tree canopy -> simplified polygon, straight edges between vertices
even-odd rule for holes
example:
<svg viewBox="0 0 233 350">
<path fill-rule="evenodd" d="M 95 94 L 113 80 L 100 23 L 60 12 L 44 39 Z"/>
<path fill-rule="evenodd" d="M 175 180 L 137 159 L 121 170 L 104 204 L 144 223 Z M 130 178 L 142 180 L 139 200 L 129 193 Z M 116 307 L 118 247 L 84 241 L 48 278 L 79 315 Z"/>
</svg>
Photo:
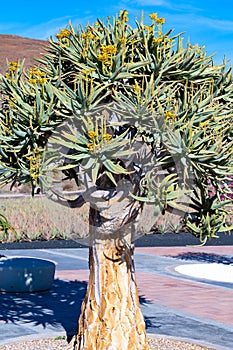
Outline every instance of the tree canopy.
<svg viewBox="0 0 233 350">
<path fill-rule="evenodd" d="M 150 14 L 151 25 L 145 25 L 143 15 L 132 27 L 128 22 L 128 12 L 122 11 L 117 16 L 82 27 L 75 28 L 70 24 L 49 40 L 46 52 L 38 61 L 38 66 L 24 72 L 22 62 L 10 62 L 6 75 L 1 77 L 0 152 L 1 182 L 31 182 L 33 191 L 38 182 L 46 189 L 52 186 L 52 178 L 55 172 L 60 171 L 84 184 L 88 194 L 95 188 L 116 189 L 126 178 L 132 185 L 128 194 L 133 200 L 153 208 L 153 216 L 173 210 L 184 216 L 185 227 L 204 243 L 219 232 L 228 230 L 226 223 L 226 211 L 232 200 L 232 119 L 233 89 L 232 70 L 225 59 L 222 64 L 215 64 L 212 56 L 208 56 L 204 48 L 197 45 L 184 45 L 182 35 L 163 31 L 164 20 L 155 13 Z"/>
</svg>

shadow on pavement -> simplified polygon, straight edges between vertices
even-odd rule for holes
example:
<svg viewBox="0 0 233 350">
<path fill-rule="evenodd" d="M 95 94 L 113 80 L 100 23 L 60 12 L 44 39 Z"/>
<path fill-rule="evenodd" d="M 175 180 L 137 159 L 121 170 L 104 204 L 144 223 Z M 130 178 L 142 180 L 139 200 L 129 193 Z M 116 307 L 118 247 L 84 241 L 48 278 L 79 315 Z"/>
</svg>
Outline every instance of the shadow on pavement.
<svg viewBox="0 0 233 350">
<path fill-rule="evenodd" d="M 227 256 L 210 253 L 202 253 L 190 252 L 186 252 L 188 253 L 183 253 L 173 256 L 168 256 L 170 257 L 182 260 L 191 261 L 193 260 L 201 262 L 212 263 L 219 263 L 228 265 L 233 264 L 233 256 Z"/>
<path fill-rule="evenodd" d="M 41 326 L 44 328 L 60 328 L 65 330 L 68 339 L 70 339 L 77 329 L 77 320 L 80 313 L 82 302 L 84 298 L 87 286 L 87 282 L 73 281 L 65 281 L 60 279 L 56 279 L 51 289 L 45 292 L 27 293 L 10 293 L 0 292 L 0 322 L 19 324 L 27 324 L 29 323 L 34 326 Z M 142 295 L 139 299 L 141 304 L 145 304 L 150 303 Z"/>
<path fill-rule="evenodd" d="M 35 326 L 42 325 L 44 329 L 50 326 L 57 328 L 62 326 L 66 332 L 68 337 L 74 333 L 77 327 L 77 318 L 80 312 L 81 304 L 86 292 L 87 283 L 78 281 L 65 281 L 58 279 L 56 279 L 51 289 L 45 292 L 27 293 L 0 293 L 0 321 L 4 321 L 7 323 L 31 323 Z"/>
</svg>

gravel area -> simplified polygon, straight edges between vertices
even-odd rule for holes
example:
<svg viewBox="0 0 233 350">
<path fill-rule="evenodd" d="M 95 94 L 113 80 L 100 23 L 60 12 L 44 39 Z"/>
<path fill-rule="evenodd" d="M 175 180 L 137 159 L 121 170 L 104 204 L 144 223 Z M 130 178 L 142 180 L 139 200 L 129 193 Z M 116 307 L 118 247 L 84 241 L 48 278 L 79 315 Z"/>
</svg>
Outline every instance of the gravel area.
<svg viewBox="0 0 233 350">
<path fill-rule="evenodd" d="M 53 338 L 39 339 L 23 342 L 19 342 L 14 344 L 1 346 L 0 350 L 64 350 L 67 344 L 66 339 L 59 337 L 57 338 Z M 209 348 L 194 344 L 182 341 L 175 340 L 164 338 L 150 338 L 148 339 L 150 350 L 214 350 L 213 348 Z"/>
</svg>

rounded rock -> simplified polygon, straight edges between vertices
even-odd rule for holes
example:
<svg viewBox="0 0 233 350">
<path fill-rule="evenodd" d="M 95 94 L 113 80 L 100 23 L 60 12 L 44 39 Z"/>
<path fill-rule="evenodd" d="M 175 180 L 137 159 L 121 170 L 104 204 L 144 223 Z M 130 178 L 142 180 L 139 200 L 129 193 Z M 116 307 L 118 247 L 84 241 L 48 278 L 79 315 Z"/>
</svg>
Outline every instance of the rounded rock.
<svg viewBox="0 0 233 350">
<path fill-rule="evenodd" d="M 7 292 L 31 292 L 42 291 L 50 289 L 54 280 L 55 268 L 55 263 L 51 261 L 37 258 L 29 257 L 4 257 L 0 259 L 0 291 Z"/>
</svg>

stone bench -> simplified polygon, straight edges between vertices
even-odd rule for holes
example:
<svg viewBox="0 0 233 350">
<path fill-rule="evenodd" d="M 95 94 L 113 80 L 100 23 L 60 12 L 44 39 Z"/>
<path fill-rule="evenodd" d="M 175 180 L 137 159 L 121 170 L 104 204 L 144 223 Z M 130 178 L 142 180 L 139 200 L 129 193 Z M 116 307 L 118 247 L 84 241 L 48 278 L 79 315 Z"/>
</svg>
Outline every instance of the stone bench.
<svg viewBox="0 0 233 350">
<path fill-rule="evenodd" d="M 54 280 L 55 268 L 55 263 L 51 261 L 30 257 L 4 257 L 0 258 L 0 291 L 9 292 L 31 292 L 42 291 L 50 289 Z"/>
</svg>

